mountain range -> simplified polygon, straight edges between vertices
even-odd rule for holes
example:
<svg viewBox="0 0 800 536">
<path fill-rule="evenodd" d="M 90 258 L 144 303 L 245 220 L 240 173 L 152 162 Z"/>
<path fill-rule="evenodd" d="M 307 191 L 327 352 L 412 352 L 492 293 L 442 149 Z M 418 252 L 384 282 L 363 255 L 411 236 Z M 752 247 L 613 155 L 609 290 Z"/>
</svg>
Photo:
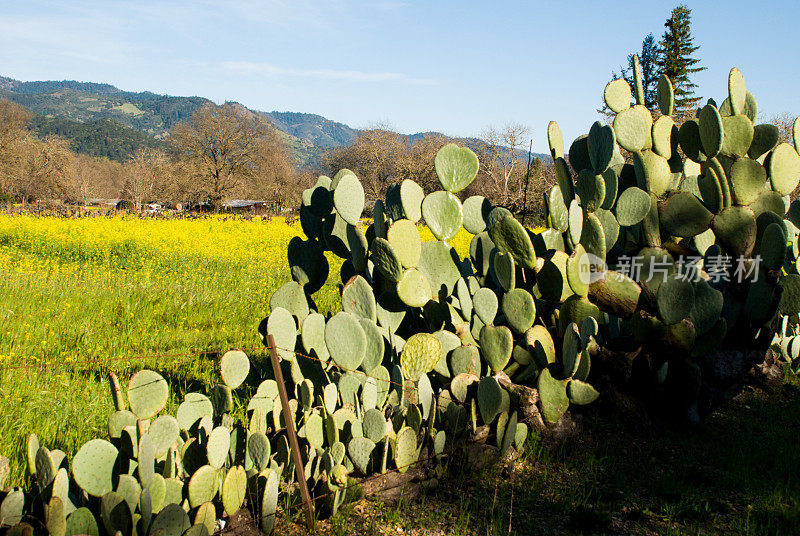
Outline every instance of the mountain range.
<svg viewBox="0 0 800 536">
<path fill-rule="evenodd" d="M 0 98 L 6 98 L 27 108 L 35 115 L 31 128 L 40 136 L 55 134 L 66 138 L 77 152 L 123 161 L 140 147 L 160 148 L 166 145 L 165 141 L 172 126 L 180 122 L 189 120 L 195 111 L 211 101 L 200 96 L 179 97 L 146 92 L 128 92 L 106 83 L 67 81 L 22 81 L 0 76 Z M 250 110 L 255 113 L 269 119 L 276 128 L 283 132 L 297 164 L 303 168 L 315 168 L 325 150 L 351 145 L 358 136 L 359 130 L 316 114 L 288 112 Z M 407 135 L 410 142 L 426 134 L 438 134 L 433 132 Z"/>
</svg>

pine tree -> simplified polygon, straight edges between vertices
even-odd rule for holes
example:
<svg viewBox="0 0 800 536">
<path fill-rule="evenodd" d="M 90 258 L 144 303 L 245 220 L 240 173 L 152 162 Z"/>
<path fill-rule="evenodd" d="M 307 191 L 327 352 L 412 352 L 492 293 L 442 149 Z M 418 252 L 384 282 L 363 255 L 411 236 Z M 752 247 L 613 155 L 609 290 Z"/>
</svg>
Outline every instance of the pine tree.
<svg viewBox="0 0 800 536">
<path fill-rule="evenodd" d="M 645 101 L 644 105 L 649 109 L 656 108 L 656 95 L 658 79 L 660 75 L 656 62 L 658 53 L 653 34 L 649 33 L 644 39 L 642 43 L 642 49 L 639 54 L 639 58 Z M 621 75 L 613 74 L 614 79 L 622 77 L 634 88 L 633 72 L 634 58 L 634 54 L 628 54 L 628 64 L 627 68 L 620 68 Z"/>
<path fill-rule="evenodd" d="M 691 34 L 691 9 L 685 5 L 681 4 L 673 9 L 670 17 L 664 25 L 667 29 L 658 45 L 656 63 L 661 74 L 666 74 L 670 79 L 673 85 L 675 93 L 675 107 L 677 115 L 693 112 L 702 98 L 694 96 L 694 91 L 697 86 L 692 81 L 690 76 L 707 68 L 697 66 L 700 60 L 691 56 L 701 47 L 693 45 L 693 38 Z"/>
<path fill-rule="evenodd" d="M 645 106 L 649 109 L 654 109 L 656 106 L 656 96 L 657 84 L 660 73 L 656 64 L 658 50 L 652 32 L 644 38 L 642 45 L 642 50 L 638 53 L 642 74 L 642 78 L 645 100 Z M 632 90 L 634 89 L 633 71 L 634 67 L 634 53 L 627 55 L 627 67 L 620 67 L 620 73 L 612 72 L 612 80 L 622 78 L 628 82 Z M 608 116 L 612 116 L 615 114 L 603 103 L 603 107 L 597 111 Z"/>
</svg>

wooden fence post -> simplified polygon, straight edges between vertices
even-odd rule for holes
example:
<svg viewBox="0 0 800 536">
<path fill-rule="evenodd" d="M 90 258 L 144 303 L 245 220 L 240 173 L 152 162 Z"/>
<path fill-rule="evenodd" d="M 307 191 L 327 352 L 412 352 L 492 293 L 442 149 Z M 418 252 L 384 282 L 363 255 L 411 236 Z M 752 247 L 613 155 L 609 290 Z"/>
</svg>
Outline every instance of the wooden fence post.
<svg viewBox="0 0 800 536">
<path fill-rule="evenodd" d="M 269 334 L 268 341 L 272 365 L 277 384 L 288 435 L 289 443 L 296 471 L 296 475 L 300 489 L 305 511 L 306 526 L 311 531 L 315 530 L 314 510 L 307 484 L 304 471 L 304 467 L 298 442 L 293 420 L 290 416 L 293 414 L 290 411 L 288 398 L 284 381 L 273 336 Z"/>
</svg>

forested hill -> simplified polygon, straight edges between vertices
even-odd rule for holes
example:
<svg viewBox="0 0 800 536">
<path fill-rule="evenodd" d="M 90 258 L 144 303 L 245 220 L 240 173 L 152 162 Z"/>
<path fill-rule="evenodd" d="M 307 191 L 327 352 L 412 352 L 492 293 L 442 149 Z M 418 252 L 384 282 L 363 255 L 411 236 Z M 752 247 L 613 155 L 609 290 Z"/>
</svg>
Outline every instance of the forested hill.
<svg viewBox="0 0 800 536">
<path fill-rule="evenodd" d="M 36 115 L 32 126 L 39 135 L 55 134 L 66 138 L 77 152 L 124 161 L 139 148 L 148 147 L 156 148 L 165 146 L 164 141 L 173 125 L 191 118 L 195 111 L 211 101 L 200 96 L 179 97 L 146 92 L 127 92 L 109 84 L 72 81 L 36 81 L 24 82 L 0 76 L 0 98 L 6 98 L 24 106 Z M 296 163 L 302 167 L 314 167 L 324 152 L 332 148 L 348 146 L 356 140 L 359 130 L 316 114 L 289 112 L 255 112 L 269 119 L 279 130 L 283 131 Z M 407 136 L 413 141 L 424 134 L 420 133 Z"/>
</svg>

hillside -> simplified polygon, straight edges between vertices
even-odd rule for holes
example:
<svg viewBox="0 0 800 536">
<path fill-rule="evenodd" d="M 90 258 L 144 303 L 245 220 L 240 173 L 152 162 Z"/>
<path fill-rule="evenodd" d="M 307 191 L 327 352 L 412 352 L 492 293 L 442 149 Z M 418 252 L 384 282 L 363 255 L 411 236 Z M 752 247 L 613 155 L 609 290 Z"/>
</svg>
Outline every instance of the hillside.
<svg viewBox="0 0 800 536">
<path fill-rule="evenodd" d="M 24 106 L 36 115 L 33 128 L 40 134 L 57 134 L 68 139 L 76 151 L 94 156 L 103 156 L 122 161 L 140 147 L 160 147 L 173 125 L 191 118 L 194 112 L 211 101 L 199 96 L 180 97 L 144 92 L 127 92 L 109 84 L 72 81 L 20 81 L 0 76 L 0 96 Z M 359 131 L 345 124 L 336 122 L 319 115 L 306 113 L 249 110 L 268 119 L 284 133 L 297 165 L 303 168 L 316 168 L 323 153 L 329 149 L 351 145 L 355 140 Z M 437 134 L 432 132 L 407 135 L 408 140 L 413 141 L 426 134 Z M 548 159 L 547 155 L 534 155 Z"/>
</svg>

